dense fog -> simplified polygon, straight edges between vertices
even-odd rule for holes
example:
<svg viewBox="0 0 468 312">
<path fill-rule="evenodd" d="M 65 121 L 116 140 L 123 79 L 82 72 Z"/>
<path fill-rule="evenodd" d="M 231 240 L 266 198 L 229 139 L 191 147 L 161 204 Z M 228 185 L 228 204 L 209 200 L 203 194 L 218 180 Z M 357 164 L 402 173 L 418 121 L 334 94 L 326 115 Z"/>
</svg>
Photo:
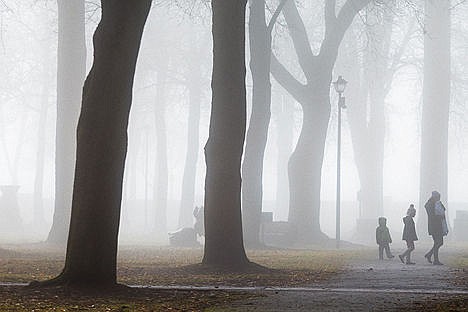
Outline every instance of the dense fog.
<svg viewBox="0 0 468 312">
<path fill-rule="evenodd" d="M 211 96 L 212 48 L 210 6 L 205 2 L 162 1 L 152 4 L 160 9 L 151 11 L 146 24 L 137 66 L 128 133 L 129 137 L 123 189 L 120 243 L 168 244 L 168 233 L 180 229 L 179 215 L 188 142 L 195 142 L 187 136 L 198 128 L 198 139 L 193 207 L 204 205 L 205 162 L 203 148 L 208 138 Z M 0 186 L 17 185 L 18 206 L 10 210 L 12 220 L 18 216 L 22 219 L 11 231 L 1 231 L 0 242 L 38 242 L 47 239 L 54 213 L 58 17 L 56 3 L 52 1 L 17 1 L 1 0 L 0 5 Z M 383 208 L 390 230 L 399 234 L 402 227 L 401 221 L 410 203 L 416 204 L 417 216 L 426 216 L 420 201 L 420 165 L 424 48 L 423 44 L 424 14 L 419 6 L 398 1 L 391 21 L 387 55 L 380 55 L 378 49 L 371 49 L 373 40 L 380 44 L 379 32 L 371 29 L 381 24 L 366 17 L 372 11 L 362 12 L 354 21 L 341 44 L 332 79 L 342 75 L 348 82 L 344 95 L 347 99 L 342 122 L 341 204 L 342 240 L 356 240 L 356 219 L 370 217 L 377 222 L 376 216 L 364 216 L 358 198 L 360 184 L 350 127 L 350 115 L 356 103 L 358 84 L 350 73 L 354 60 L 348 55 L 359 54 L 358 59 L 365 63 L 365 55 L 388 59 L 395 67 L 393 78 L 387 83 L 388 93 L 383 99 L 384 109 Z M 465 3 L 451 8 L 451 85 L 448 136 L 448 194 L 441 194 L 447 208 L 449 222 L 452 226 L 458 209 L 468 212 L 468 140 L 467 106 L 468 94 L 468 44 L 468 8 Z M 297 143 L 303 120 L 301 105 L 272 77 L 271 117 L 263 167 L 263 211 L 273 212 L 273 221 L 288 221 L 288 158 Z M 337 93 L 330 85 L 331 115 L 327 133 L 322 172 L 320 222 L 322 231 L 333 239 L 335 235 L 335 221 L 337 125 Z M 300 82 L 304 79 L 284 18 L 281 14 L 272 34 L 273 53 Z M 313 52 L 318 52 L 324 31 L 322 1 L 300 2 L 299 10 L 306 26 Z M 86 5 L 86 64 L 89 71 L 93 58 L 92 35 L 100 18 L 99 4 L 89 1 Z M 252 96 L 252 79 L 249 68 L 249 39 L 247 35 L 247 113 L 250 117 Z M 189 129 L 189 112 L 192 105 L 199 107 L 199 119 L 195 110 L 191 112 L 195 128 Z M 382 73 L 374 77 L 374 82 L 387 79 Z M 37 211 L 42 211 L 44 217 L 37 217 Z M 368 240 L 373 240 L 374 232 L 370 232 Z M 430 193 L 421 196 L 429 199 Z"/>
</svg>

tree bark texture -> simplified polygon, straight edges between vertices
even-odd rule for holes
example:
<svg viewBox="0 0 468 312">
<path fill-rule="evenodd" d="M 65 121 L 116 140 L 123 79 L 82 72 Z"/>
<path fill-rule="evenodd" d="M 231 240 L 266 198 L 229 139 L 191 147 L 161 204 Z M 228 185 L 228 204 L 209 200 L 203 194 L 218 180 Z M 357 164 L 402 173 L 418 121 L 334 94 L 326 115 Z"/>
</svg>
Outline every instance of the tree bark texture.
<svg viewBox="0 0 468 312">
<path fill-rule="evenodd" d="M 58 0 L 58 53 L 57 76 L 57 103 L 56 138 L 55 173 L 55 201 L 53 223 L 47 239 L 48 242 L 58 244 L 66 244 L 70 218 L 75 160 L 76 146 L 76 132 L 81 100 L 83 84 L 85 78 L 86 64 L 85 19 L 85 6 L 83 0 L 70 1 L 66 0 Z"/>
<path fill-rule="evenodd" d="M 132 92 L 135 68 L 144 26 L 151 4 L 150 0 L 129 1 L 111 0 L 102 0 L 102 17 L 94 35 L 94 63 L 84 85 L 82 105 L 77 132 L 77 153 L 70 228 L 67 249 L 65 267 L 61 275 L 51 282 L 62 284 L 81 285 L 88 287 L 101 286 L 111 286 L 116 284 L 116 260 L 122 190 L 122 184 L 127 145 L 127 127 L 132 98 Z"/>
<path fill-rule="evenodd" d="M 245 65 L 245 0 L 212 0 L 213 67 L 212 80 L 212 103 L 209 133 L 209 137 L 205 147 L 205 158 L 207 167 L 205 185 L 205 248 L 203 260 L 203 264 L 212 266 L 235 267 L 240 267 L 250 264 L 244 251 L 241 214 L 241 161 L 245 136 L 246 116 Z"/>
<path fill-rule="evenodd" d="M 449 120 L 451 68 L 450 41 L 450 9 L 451 5 L 449 0 L 425 0 L 425 9 L 424 58 L 423 106 L 422 113 L 421 136 L 420 185 L 419 203 L 422 208 L 433 190 L 439 191 L 443 202 L 447 202 L 448 194 L 448 124 Z M 421 234 L 427 230 L 427 217 L 421 212 L 418 219 L 418 227 Z"/>
</svg>

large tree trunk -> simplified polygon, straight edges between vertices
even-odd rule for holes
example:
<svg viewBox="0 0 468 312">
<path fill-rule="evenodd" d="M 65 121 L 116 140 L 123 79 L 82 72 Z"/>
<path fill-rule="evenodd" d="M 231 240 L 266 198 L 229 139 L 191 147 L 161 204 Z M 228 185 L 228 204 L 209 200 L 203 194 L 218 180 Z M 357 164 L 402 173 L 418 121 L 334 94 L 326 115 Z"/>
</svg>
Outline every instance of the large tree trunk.
<svg viewBox="0 0 468 312">
<path fill-rule="evenodd" d="M 57 102 L 56 137 L 55 176 L 55 207 L 52 227 L 46 240 L 51 243 L 66 244 L 70 218 L 76 146 L 76 127 L 78 119 L 83 84 L 85 76 L 86 66 L 85 21 L 85 9 L 83 0 L 70 1 L 66 0 L 58 0 L 58 53 L 57 76 Z"/>
<path fill-rule="evenodd" d="M 253 82 L 252 103 L 252 110 L 246 139 L 244 160 L 242 166 L 242 177 L 243 181 L 242 194 L 242 212 L 244 231 L 244 239 L 247 246 L 257 246 L 261 243 L 259 237 L 261 218 L 263 194 L 263 164 L 265 148 L 267 142 L 268 130 L 271 114 L 270 108 L 271 102 L 270 66 L 271 48 L 271 36 L 265 21 L 265 0 L 250 0 L 250 7 L 249 30 L 250 54 L 251 58 L 250 63 L 250 68 L 252 75 Z"/>
<path fill-rule="evenodd" d="M 199 132 L 200 114 L 201 94 L 202 88 L 201 84 L 200 61 L 201 53 L 196 53 L 194 58 L 190 58 L 190 64 L 188 64 L 189 71 L 188 75 L 189 107 L 187 131 L 187 149 L 183 177 L 182 186 L 181 201 L 179 213 L 179 227 L 194 227 L 193 216 L 195 193 L 195 185 L 199 148 Z M 195 42 L 192 42 L 192 47 L 196 48 Z"/>
<path fill-rule="evenodd" d="M 430 196 L 432 191 L 436 190 L 440 192 L 443 201 L 447 202 L 448 190 L 448 124 L 449 120 L 451 68 L 450 45 L 450 0 L 425 0 L 424 63 L 423 105 L 422 114 L 421 137 L 420 187 L 419 202 L 421 208 Z M 418 228 L 421 233 L 427 231 L 427 217 L 421 212 L 418 219 Z"/>
<path fill-rule="evenodd" d="M 327 237 L 321 232 L 320 225 L 320 202 L 321 180 L 322 167 L 330 110 L 328 93 L 321 96 L 312 94 L 308 97 L 314 102 L 302 103 L 303 113 L 303 122 L 301 132 L 295 149 L 289 160 L 290 208 L 288 219 L 290 223 L 290 234 L 292 241 L 301 244 L 305 244 L 313 242 L 319 242 Z M 331 81 L 331 74 L 328 79 Z"/>
<path fill-rule="evenodd" d="M 127 129 L 129 113 L 131 105 L 134 74 L 143 29 L 151 4 L 150 0 L 131 1 L 109 0 L 102 0 L 102 17 L 94 35 L 94 63 L 84 85 L 82 107 L 77 130 L 77 154 L 70 229 L 64 270 L 59 277 L 45 284 L 59 284 L 80 285 L 88 287 L 111 286 L 116 284 L 116 261 L 123 176 L 127 146 Z"/>
<path fill-rule="evenodd" d="M 241 177 L 240 172 L 242 155 L 245 136 L 246 116 L 245 67 L 245 12 L 246 0 L 212 0 L 213 65 L 212 82 L 212 104 L 209 133 L 209 137 L 205 147 L 205 155 L 207 167 L 205 185 L 205 248 L 203 260 L 203 264 L 212 266 L 241 267 L 249 264 L 243 245 L 243 239 L 241 213 Z"/>
</svg>

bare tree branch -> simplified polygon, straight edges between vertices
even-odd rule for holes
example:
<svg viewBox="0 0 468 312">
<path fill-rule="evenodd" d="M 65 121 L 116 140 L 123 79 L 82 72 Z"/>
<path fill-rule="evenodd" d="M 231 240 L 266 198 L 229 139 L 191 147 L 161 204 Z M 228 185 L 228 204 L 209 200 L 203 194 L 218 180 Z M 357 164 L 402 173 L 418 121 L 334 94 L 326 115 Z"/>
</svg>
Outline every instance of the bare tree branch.
<svg viewBox="0 0 468 312">
<path fill-rule="evenodd" d="M 354 18 L 365 6 L 369 4 L 373 0 L 347 0 L 346 2 L 340 10 L 337 19 L 337 34 L 341 39 L 344 35 L 344 34 L 351 24 Z"/>
<path fill-rule="evenodd" d="M 468 0 L 461 0 L 451 6 L 449 9 L 450 10 L 452 10 L 458 7 L 459 6 L 464 4 L 468 2 Z"/>
<path fill-rule="evenodd" d="M 276 22 L 284 6 L 288 0 L 281 0 L 278 6 L 272 16 L 268 24 L 267 28 L 267 32 L 271 34 L 271 33 Z M 290 0 L 292 1 L 294 0 Z"/>
<path fill-rule="evenodd" d="M 325 1 L 325 28 L 326 30 L 330 30 L 334 27 L 332 25 L 336 23 L 336 0 L 331 0 L 329 1 Z"/>
<path fill-rule="evenodd" d="M 305 26 L 294 1 L 287 1 L 284 7 L 283 12 L 294 47 L 297 55 L 299 64 L 306 77 L 308 80 L 312 79 L 313 74 L 312 66 L 315 56 L 312 51 Z"/>
<path fill-rule="evenodd" d="M 413 33 L 415 28 L 415 19 L 411 19 L 410 24 L 406 33 L 399 47 L 396 52 L 393 56 L 392 61 L 388 70 L 386 74 L 385 81 L 387 81 L 385 88 L 386 95 L 388 93 L 391 86 L 391 82 L 396 72 L 400 68 L 399 66 L 401 63 L 403 55 L 408 45 L 412 38 Z"/>
<path fill-rule="evenodd" d="M 4 5 L 3 6 L 6 10 L 6 11 L 10 12 L 14 12 L 13 11 L 7 4 L 4 0 L 0 0 L 0 4 Z"/>
<path fill-rule="evenodd" d="M 297 101 L 301 103 L 304 101 L 303 97 L 305 86 L 296 79 L 279 61 L 273 53 L 271 55 L 271 73 L 277 82 L 293 96 Z"/>
<path fill-rule="evenodd" d="M 325 37 L 322 43 L 320 51 L 319 56 L 337 54 L 340 42 L 341 42 L 347 29 L 348 29 L 352 22 L 355 16 L 368 4 L 373 0 L 347 0 L 340 10 L 336 18 L 335 22 L 328 21 L 326 24 Z M 329 19 L 331 14 L 329 12 Z"/>
</svg>

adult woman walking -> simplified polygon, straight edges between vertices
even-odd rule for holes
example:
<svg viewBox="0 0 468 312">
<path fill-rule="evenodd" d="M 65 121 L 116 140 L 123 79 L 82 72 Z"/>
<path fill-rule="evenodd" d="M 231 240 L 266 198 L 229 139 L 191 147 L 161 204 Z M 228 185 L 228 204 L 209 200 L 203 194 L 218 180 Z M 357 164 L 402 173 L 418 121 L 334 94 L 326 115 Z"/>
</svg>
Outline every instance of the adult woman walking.
<svg viewBox="0 0 468 312">
<path fill-rule="evenodd" d="M 429 252 L 425 254 L 425 257 L 429 263 L 433 263 L 435 265 L 443 265 L 439 260 L 439 249 L 443 244 L 443 236 L 446 236 L 448 233 L 448 229 L 445 216 L 445 209 L 444 205 L 440 202 L 440 193 L 436 191 L 433 191 L 431 196 L 425 205 L 425 207 L 428 217 L 428 232 L 432 237 L 434 242 L 433 246 Z M 434 261 L 432 261 L 432 256 L 434 256 Z"/>
</svg>

